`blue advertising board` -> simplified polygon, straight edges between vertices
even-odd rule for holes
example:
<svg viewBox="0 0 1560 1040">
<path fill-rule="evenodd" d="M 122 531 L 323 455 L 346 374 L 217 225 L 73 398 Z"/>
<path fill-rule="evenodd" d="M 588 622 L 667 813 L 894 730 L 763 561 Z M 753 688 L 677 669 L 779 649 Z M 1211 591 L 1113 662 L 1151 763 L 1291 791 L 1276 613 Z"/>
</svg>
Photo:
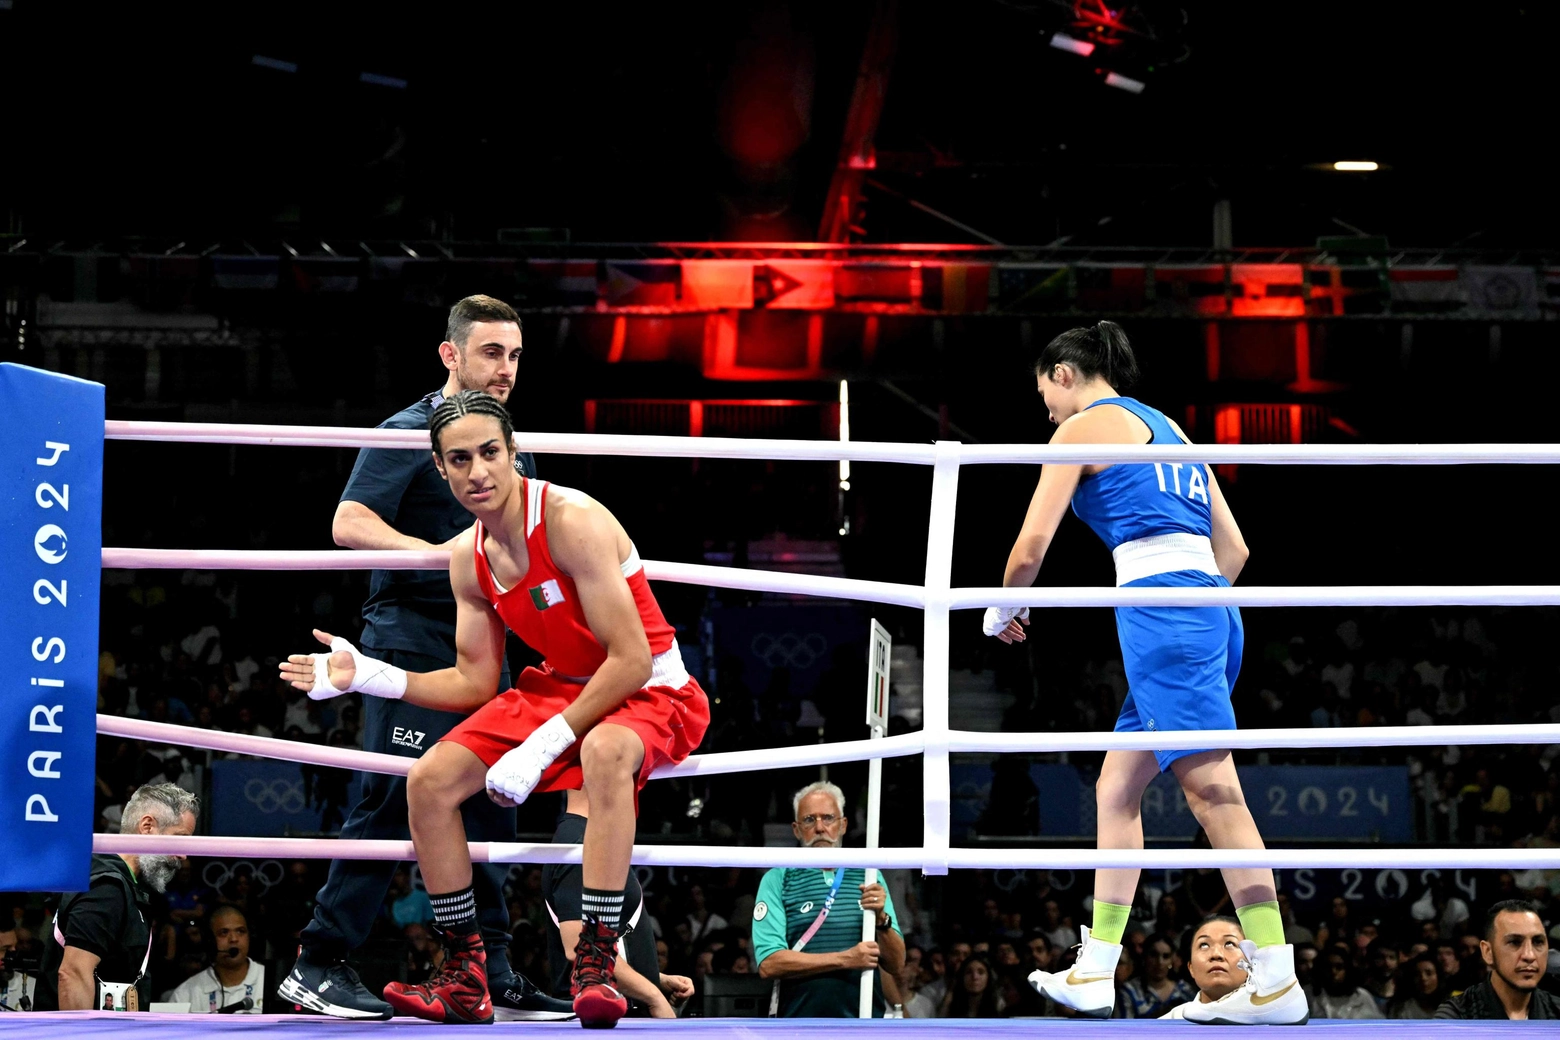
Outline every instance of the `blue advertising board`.
<svg viewBox="0 0 1560 1040">
<path fill-rule="evenodd" d="M 211 832 L 218 835 L 283 836 L 293 833 L 318 833 L 328 829 L 322 822 L 322 807 L 311 795 L 311 784 L 306 773 L 311 768 L 288 762 L 244 760 L 219 760 L 213 763 L 211 797 Z"/>
<path fill-rule="evenodd" d="M 5 436 L 0 439 L 0 661 L 0 704 L 0 803 L 8 854 L 0 855 L 0 891 L 81 891 L 87 887 L 93 833 L 103 454 L 105 397 L 103 385 L 13 364 L 0 364 L 0 415 L 5 415 Z"/>
<path fill-rule="evenodd" d="M 1413 811 L 1406 766 L 1343 766 L 1275 765 L 1238 767 L 1242 789 L 1260 832 L 1267 838 L 1405 842 L 1413 840 Z M 1175 777 L 1161 773 L 1144 793 L 1143 820 L 1145 837 L 1182 837 L 1194 835 L 1198 828 Z"/>
<path fill-rule="evenodd" d="M 852 681 L 847 690 L 827 690 L 828 696 L 849 697 L 850 712 L 858 714 L 859 682 L 854 681 L 866 652 L 869 625 L 861 609 L 851 604 L 823 604 L 802 606 L 762 605 L 722 609 L 712 613 L 716 667 L 741 666 L 741 675 L 735 678 L 756 696 L 770 700 L 815 698 L 820 681 L 827 675 L 842 647 L 851 651 L 845 658 Z M 785 677 L 778 687 L 775 682 L 781 673 Z"/>
<path fill-rule="evenodd" d="M 1266 838 L 1411 842 L 1413 812 L 1406 766 L 1325 766 L 1240 766 L 1241 784 L 1258 826 Z M 1094 776 L 1083 777 L 1075 766 L 1051 763 L 1031 765 L 1029 775 L 1039 792 L 1040 818 L 1037 832 L 1046 836 L 1089 837 L 1095 834 Z M 1194 836 L 1198 826 L 1173 775 L 1163 773 L 1152 782 L 1144 796 L 1142 818 L 1146 838 L 1182 838 Z M 992 775 L 989 765 L 954 764 L 953 772 L 953 833 L 962 833 L 974 825 L 989 798 Z M 1007 832 L 1017 835 L 1032 831 L 1032 820 Z"/>
</svg>

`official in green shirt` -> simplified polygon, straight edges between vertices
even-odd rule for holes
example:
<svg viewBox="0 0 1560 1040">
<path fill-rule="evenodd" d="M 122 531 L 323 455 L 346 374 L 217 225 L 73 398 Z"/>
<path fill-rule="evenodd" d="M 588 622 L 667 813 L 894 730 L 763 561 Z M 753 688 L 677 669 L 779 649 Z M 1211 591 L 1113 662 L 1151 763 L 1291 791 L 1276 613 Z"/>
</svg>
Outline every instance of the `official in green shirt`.
<svg viewBox="0 0 1560 1040">
<path fill-rule="evenodd" d="M 776 868 L 766 872 L 759 887 L 753 912 L 752 942 L 760 976 L 778 981 L 780 1017 L 858 1017 L 861 971 L 873 970 L 873 1017 L 884 1016 L 883 992 L 877 969 L 897 974 L 903 967 L 905 947 L 891 900 L 883 884 L 866 885 L 864 869 L 845 869 L 828 914 L 799 951 L 795 947 L 817 921 L 835 887 L 835 870 Z M 818 848 L 840 848 L 847 828 L 844 794 L 833 784 L 821 782 L 805 786 L 793 797 L 793 832 L 802 846 Z M 876 940 L 861 942 L 862 910 L 876 913 Z"/>
</svg>

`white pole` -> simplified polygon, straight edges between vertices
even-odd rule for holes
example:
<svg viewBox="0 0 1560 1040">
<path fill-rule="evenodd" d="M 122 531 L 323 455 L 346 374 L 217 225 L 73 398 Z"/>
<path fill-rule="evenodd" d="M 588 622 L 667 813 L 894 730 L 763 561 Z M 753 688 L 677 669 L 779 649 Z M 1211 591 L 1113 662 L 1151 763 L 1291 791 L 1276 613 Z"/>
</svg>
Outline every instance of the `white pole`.
<svg viewBox="0 0 1560 1040">
<path fill-rule="evenodd" d="M 866 720 L 870 727 L 870 740 L 880 740 L 886 735 L 888 704 L 889 665 L 891 653 L 891 638 L 885 628 L 873 618 L 871 626 Z M 866 849 L 879 849 L 882 766 L 880 758 L 869 761 L 869 771 L 866 813 Z M 859 1017 L 865 1019 L 872 1017 L 874 971 L 862 971 L 860 980 Z M 862 941 L 869 942 L 875 939 L 875 911 L 863 910 Z M 865 869 L 865 884 L 872 885 L 878 881 L 878 872 L 873 866 Z"/>
<path fill-rule="evenodd" d="M 961 453 L 959 442 L 936 441 L 924 587 L 923 698 L 923 874 L 945 876 L 949 868 L 950 849 L 949 670 L 949 615 L 951 564 Z"/>
</svg>

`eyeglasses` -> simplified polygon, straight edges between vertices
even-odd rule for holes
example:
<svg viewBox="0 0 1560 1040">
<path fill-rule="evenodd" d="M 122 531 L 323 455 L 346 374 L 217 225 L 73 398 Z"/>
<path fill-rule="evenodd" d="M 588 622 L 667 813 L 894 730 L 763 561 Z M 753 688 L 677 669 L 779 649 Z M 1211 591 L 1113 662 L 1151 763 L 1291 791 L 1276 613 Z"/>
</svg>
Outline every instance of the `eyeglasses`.
<svg viewBox="0 0 1560 1040">
<path fill-rule="evenodd" d="M 810 814 L 803 817 L 799 821 L 803 827 L 810 828 L 821 826 L 831 826 L 840 820 L 840 816 L 833 814 Z"/>
</svg>

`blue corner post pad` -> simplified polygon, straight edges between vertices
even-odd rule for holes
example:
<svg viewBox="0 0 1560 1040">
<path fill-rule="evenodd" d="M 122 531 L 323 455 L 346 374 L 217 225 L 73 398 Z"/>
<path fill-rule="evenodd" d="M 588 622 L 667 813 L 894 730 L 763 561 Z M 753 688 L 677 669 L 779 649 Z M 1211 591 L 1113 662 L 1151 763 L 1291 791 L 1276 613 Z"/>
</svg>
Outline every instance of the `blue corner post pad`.
<svg viewBox="0 0 1560 1040">
<path fill-rule="evenodd" d="M 105 388 L 101 384 L 15 364 L 0 364 L 0 416 L 4 416 L 4 436 L 0 438 L 0 723 L 0 825 L 8 852 L 0 857 L 0 891 L 83 891 L 88 883 L 93 829 L 101 553 Z"/>
</svg>

